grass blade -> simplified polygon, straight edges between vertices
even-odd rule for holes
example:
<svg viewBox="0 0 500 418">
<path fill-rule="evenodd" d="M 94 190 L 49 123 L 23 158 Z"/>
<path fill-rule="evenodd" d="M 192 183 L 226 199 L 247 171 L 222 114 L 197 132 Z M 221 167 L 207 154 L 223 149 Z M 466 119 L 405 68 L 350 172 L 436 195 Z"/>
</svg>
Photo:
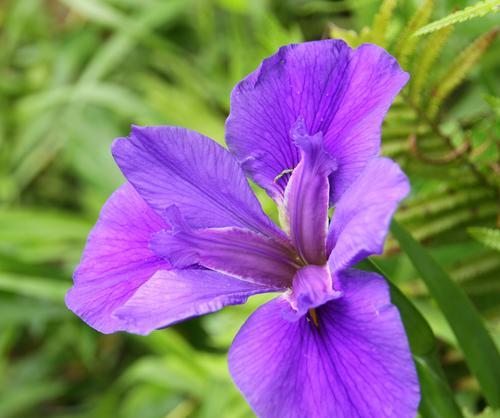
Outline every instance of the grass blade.
<svg viewBox="0 0 500 418">
<path fill-rule="evenodd" d="M 485 397 L 490 406 L 494 408 L 500 408 L 500 357 L 497 349 L 480 316 L 470 300 L 465 293 L 448 275 L 416 240 L 404 229 L 395 222 L 392 223 L 391 230 L 401 247 L 408 256 L 428 288 L 450 325 L 464 354 L 467 363 L 471 371 L 476 377 L 482 388 Z"/>
</svg>

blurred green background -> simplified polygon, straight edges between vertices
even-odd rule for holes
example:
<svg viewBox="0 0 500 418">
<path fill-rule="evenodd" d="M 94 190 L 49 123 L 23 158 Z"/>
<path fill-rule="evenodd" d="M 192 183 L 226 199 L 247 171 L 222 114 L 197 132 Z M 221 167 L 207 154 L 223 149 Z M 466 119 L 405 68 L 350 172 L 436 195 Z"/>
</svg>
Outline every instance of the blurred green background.
<svg viewBox="0 0 500 418">
<path fill-rule="evenodd" d="M 66 309 L 63 300 L 88 234 L 104 201 L 123 180 L 108 151 L 113 138 L 127 135 L 130 125 L 178 125 L 199 131 L 222 143 L 231 87 L 281 45 L 331 36 L 342 37 L 354 46 L 366 40 L 387 47 L 413 76 L 410 84 L 392 108 L 384 126 L 383 152 L 402 164 L 412 181 L 412 193 L 396 217 L 418 239 L 468 294 L 498 345 L 500 341 L 500 266 L 498 216 L 500 54 L 494 30 L 499 16 L 488 15 L 421 37 L 408 36 L 418 28 L 472 2 L 453 0 L 383 2 L 372 0 L 330 1 L 275 0 L 0 0 L 0 417 L 109 418 L 253 417 L 252 413 L 230 381 L 226 364 L 226 351 L 239 327 L 263 298 L 255 297 L 246 306 L 238 306 L 143 337 L 123 334 L 99 335 Z M 386 255 L 377 261 L 426 317 L 438 339 L 439 357 L 459 405 L 469 414 L 480 413 L 486 402 L 443 315 L 394 239 L 388 239 Z M 266 210 L 273 214 L 269 199 L 259 193 Z"/>
</svg>

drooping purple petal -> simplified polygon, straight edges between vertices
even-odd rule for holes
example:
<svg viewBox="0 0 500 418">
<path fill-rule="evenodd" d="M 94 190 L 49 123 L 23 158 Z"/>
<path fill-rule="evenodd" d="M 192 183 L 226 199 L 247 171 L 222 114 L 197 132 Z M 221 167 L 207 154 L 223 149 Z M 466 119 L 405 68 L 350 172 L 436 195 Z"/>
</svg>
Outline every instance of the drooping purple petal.
<svg viewBox="0 0 500 418">
<path fill-rule="evenodd" d="M 89 236 L 80 264 L 74 274 L 74 285 L 66 296 L 66 305 L 92 327 L 104 333 L 109 333 L 125 329 L 120 320 L 112 316 L 113 311 L 127 301 L 137 289 L 153 276 L 158 270 L 170 268 L 168 263 L 155 255 L 148 247 L 151 235 L 167 227 L 166 223 L 148 206 L 131 185 L 127 183 L 119 188 L 109 199 L 102 209 L 99 219 Z"/>
<path fill-rule="evenodd" d="M 250 295 L 275 291 L 275 289 L 264 286 L 238 280 L 213 271 L 191 269 L 193 270 L 179 270 L 159 271 L 149 280 L 124 304 L 115 311 L 114 315 L 121 320 L 127 331 L 140 334 L 147 334 L 156 329 L 168 326 L 191 317 L 210 313 L 221 309 L 225 306 L 245 303 Z"/>
<path fill-rule="evenodd" d="M 301 160 L 293 172 L 285 190 L 284 206 L 288 221 L 291 239 L 302 259 L 311 264 L 324 264 L 326 260 L 326 239 L 328 227 L 329 187 L 328 175 L 337 168 L 336 162 L 324 148 L 322 133 L 311 136 L 306 133 L 303 119 L 299 119 L 293 129 L 292 135 L 294 142 L 301 150 Z"/>
<path fill-rule="evenodd" d="M 419 401 L 419 391 L 418 380 L 404 330 L 397 310 L 390 302 L 388 287 L 384 280 L 376 274 L 357 271 L 347 271 L 342 273 L 343 296 L 316 309 L 318 325 L 306 317 L 292 323 L 281 317 L 282 305 L 287 302 L 279 297 L 259 308 L 245 323 L 233 342 L 229 355 L 229 367 L 234 380 L 257 415 L 262 418 L 415 418 Z"/>
<path fill-rule="evenodd" d="M 341 40 L 325 40 L 282 47 L 276 54 L 263 61 L 259 68 L 244 79 L 234 89 L 231 98 L 231 112 L 226 124 L 226 139 L 230 149 L 234 152 L 248 174 L 276 200 L 281 200 L 289 176 L 285 175 L 275 182 L 275 178 L 285 171 L 292 169 L 299 163 L 300 155 L 290 136 L 290 130 L 299 117 L 304 118 L 307 132 L 311 135 L 321 132 L 325 140 L 325 147 L 337 161 L 338 169 L 332 179 L 332 198 L 335 202 L 359 174 L 368 160 L 378 154 L 380 143 L 380 129 L 383 118 L 393 99 L 408 79 L 408 75 L 402 71 L 395 59 L 378 46 L 366 44 L 352 50 Z"/>
<path fill-rule="evenodd" d="M 328 262 L 333 272 L 351 266 L 370 255 L 382 253 L 384 243 L 392 217 L 399 203 L 409 193 L 409 186 L 408 179 L 396 163 L 387 158 L 376 158 L 370 162 L 362 173 L 342 197 L 335 208 L 329 232 L 327 246 L 331 252 Z"/>
<path fill-rule="evenodd" d="M 284 306 L 284 318 L 291 320 L 297 320 L 303 317 L 310 310 L 318 307 L 333 299 L 341 297 L 342 293 L 339 283 L 333 283 L 330 271 L 327 265 L 307 265 L 298 271 L 294 277 L 291 291 L 286 293 L 285 297 L 289 304 Z"/>
<path fill-rule="evenodd" d="M 283 289 L 289 286 L 296 271 L 300 268 L 292 247 L 252 231 L 240 228 L 213 228 L 194 230 L 184 223 L 180 213 L 176 207 L 169 207 L 167 211 L 167 217 L 173 229 L 157 233 L 151 243 L 151 248 L 160 256 L 165 257 L 175 268 L 183 268 L 197 264 L 247 281 Z"/>
<path fill-rule="evenodd" d="M 152 127 L 140 127 L 134 126 L 129 138 L 118 138 L 113 145 L 113 155 L 124 174 L 150 206 L 162 216 L 164 210 L 172 205 L 177 205 L 190 226 L 198 228 L 237 226 L 272 235 L 282 234 L 263 212 L 238 164 L 228 151 L 210 139 L 198 133 L 181 128 L 164 126 Z"/>
</svg>

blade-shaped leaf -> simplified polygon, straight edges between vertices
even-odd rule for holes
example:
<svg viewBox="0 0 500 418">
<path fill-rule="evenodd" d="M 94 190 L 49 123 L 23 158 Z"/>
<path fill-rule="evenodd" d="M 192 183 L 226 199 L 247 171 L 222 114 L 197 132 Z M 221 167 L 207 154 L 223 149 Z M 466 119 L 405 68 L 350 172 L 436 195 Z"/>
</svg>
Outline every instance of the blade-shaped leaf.
<svg viewBox="0 0 500 418">
<path fill-rule="evenodd" d="M 402 227 L 393 221 L 391 231 L 419 273 L 450 325 L 459 343 L 471 372 L 475 375 L 482 389 L 487 402 L 494 408 L 500 408 L 500 357 L 498 351 L 479 314 L 466 294 L 448 275 L 416 240 Z"/>
<path fill-rule="evenodd" d="M 455 401 L 453 394 L 447 382 L 441 367 L 436 350 L 433 353 L 425 356 L 414 356 L 421 387 L 421 395 L 422 399 L 419 408 L 420 415 L 425 418 L 440 418 L 447 417 L 452 418 L 464 417 Z"/>
</svg>

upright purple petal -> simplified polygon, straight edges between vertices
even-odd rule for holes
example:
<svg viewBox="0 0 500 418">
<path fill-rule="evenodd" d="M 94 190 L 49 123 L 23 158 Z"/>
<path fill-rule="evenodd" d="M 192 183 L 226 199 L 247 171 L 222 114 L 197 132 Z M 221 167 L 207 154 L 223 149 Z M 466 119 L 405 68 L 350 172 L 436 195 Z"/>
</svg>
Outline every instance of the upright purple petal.
<svg viewBox="0 0 500 418">
<path fill-rule="evenodd" d="M 300 155 L 289 134 L 297 118 L 303 117 L 309 135 L 322 132 L 326 148 L 338 162 L 338 170 L 332 178 L 332 197 L 335 202 L 359 174 L 368 160 L 379 153 L 381 123 L 393 99 L 408 79 L 408 75 L 402 71 L 395 59 L 378 46 L 366 44 L 352 50 L 341 40 L 324 40 L 283 47 L 274 55 L 263 61 L 259 68 L 244 79 L 234 89 L 231 98 L 231 112 L 226 124 L 226 137 L 229 147 L 235 154 L 249 175 L 275 199 L 281 199 L 289 176 L 284 174 L 277 182 L 273 180 L 286 170 L 292 169 L 299 163 Z"/>
<path fill-rule="evenodd" d="M 213 228 L 193 230 L 184 224 L 179 212 L 174 206 L 167 210 L 169 223 L 173 224 L 173 229 L 157 233 L 151 243 L 151 247 L 158 255 L 168 259 L 175 268 L 183 268 L 193 265 L 198 265 L 248 281 L 274 287 L 278 289 L 283 289 L 291 285 L 292 278 L 299 267 L 297 258 L 292 247 L 252 231 L 240 228 Z"/>
<path fill-rule="evenodd" d="M 113 145 L 113 155 L 127 179 L 131 182 L 148 204 L 162 216 L 165 209 L 175 204 L 181 211 L 189 224 L 196 228 L 233 226 L 242 227 L 272 235 L 280 233 L 278 229 L 263 212 L 238 164 L 229 152 L 213 141 L 201 134 L 181 128 L 164 126 L 152 127 L 140 127 L 134 126 L 129 138 L 118 138 Z"/>
<path fill-rule="evenodd" d="M 273 291 L 274 289 L 264 286 L 238 280 L 213 271 L 203 270 L 170 270 L 168 271 L 159 271 L 149 280 L 124 304 L 115 311 L 114 315 L 121 320 L 127 331 L 140 334 L 147 334 L 156 329 L 168 326 L 191 317 L 210 313 L 221 309 L 225 306 L 245 303 L 250 295 Z"/>
<path fill-rule="evenodd" d="M 322 133 L 311 136 L 306 133 L 303 120 L 299 119 L 294 127 L 292 134 L 295 143 L 301 150 L 301 160 L 293 172 L 286 188 L 284 204 L 291 239 L 302 259 L 311 264 L 324 264 L 326 260 L 326 239 L 328 227 L 329 187 L 328 177 L 337 167 L 336 161 L 332 157 L 324 148 Z"/>
<path fill-rule="evenodd" d="M 125 329 L 121 321 L 112 315 L 114 310 L 125 303 L 137 289 L 153 276 L 159 269 L 169 269 L 169 264 L 154 254 L 149 248 L 149 241 L 153 234 L 167 227 L 164 221 L 148 206 L 131 185 L 127 183 L 118 189 L 109 199 L 102 209 L 97 223 L 90 234 L 80 264 L 74 274 L 74 285 L 65 298 L 67 306 L 91 326 L 105 334 Z"/>
<path fill-rule="evenodd" d="M 409 193 L 409 184 L 407 178 L 396 163 L 387 158 L 376 158 L 369 163 L 363 172 L 342 197 L 336 206 L 330 227 L 327 246 L 331 251 L 329 262 L 333 272 L 351 266 L 370 255 L 382 253 L 384 243 L 392 217 L 399 203 Z"/>
<path fill-rule="evenodd" d="M 316 309 L 317 325 L 306 317 L 294 322 L 287 321 L 281 317 L 282 305 L 288 303 L 279 297 L 261 307 L 250 317 L 236 336 L 229 354 L 230 371 L 237 385 L 258 416 L 264 418 L 412 418 L 416 415 L 419 402 L 419 389 L 417 376 L 398 311 L 390 302 L 388 287 L 384 280 L 376 274 L 357 271 L 342 272 L 343 297 L 332 301 Z"/>
</svg>

